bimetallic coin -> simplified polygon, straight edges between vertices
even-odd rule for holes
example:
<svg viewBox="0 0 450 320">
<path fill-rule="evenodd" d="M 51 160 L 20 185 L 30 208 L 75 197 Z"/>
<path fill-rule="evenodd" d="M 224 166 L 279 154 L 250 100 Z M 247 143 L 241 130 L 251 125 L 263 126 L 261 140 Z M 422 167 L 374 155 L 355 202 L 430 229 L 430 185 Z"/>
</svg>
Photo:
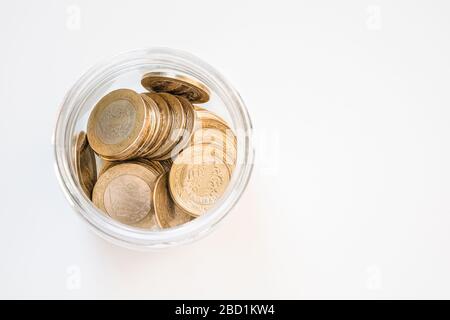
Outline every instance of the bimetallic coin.
<svg viewBox="0 0 450 320">
<path fill-rule="evenodd" d="M 133 150 L 139 147 L 141 143 L 146 137 L 145 131 L 148 130 L 148 114 L 146 105 L 140 95 L 133 91 L 128 89 L 119 89 L 109 93 L 98 102 L 91 113 L 88 122 L 87 132 L 88 140 L 91 146 L 96 153 L 107 158 L 112 157 L 119 159 L 124 158 L 124 154 L 133 152 Z"/>
<path fill-rule="evenodd" d="M 135 224 L 142 220 L 148 215 L 153 215 L 153 208 L 152 197 L 156 180 L 158 176 L 156 172 L 143 165 L 135 163 L 122 163 L 109 168 L 98 180 L 94 188 L 92 202 L 100 209 L 106 213 L 112 218 L 120 222 L 131 225 Z"/>
<path fill-rule="evenodd" d="M 199 216 L 205 213 L 212 208 L 218 199 L 222 196 L 226 189 L 230 180 L 231 173 L 229 168 L 223 160 L 223 156 L 218 149 L 211 145 L 201 145 L 199 146 L 191 146 L 185 149 L 175 160 L 170 171 L 169 182 L 169 189 L 173 199 L 180 208 L 194 216 Z"/>
<path fill-rule="evenodd" d="M 189 101 L 197 103 L 203 103 L 209 101 L 210 95 L 208 88 L 201 82 L 185 76 L 161 72 L 151 72 L 144 75 L 141 81 L 143 87 L 150 91 L 159 92 L 164 92 L 182 96 L 188 99 Z"/>
<path fill-rule="evenodd" d="M 168 189 L 168 178 L 169 174 L 165 173 L 159 177 L 156 183 L 153 198 L 154 209 L 155 213 L 156 221 L 161 228 L 169 228 L 177 226 L 191 221 L 194 218 L 182 210 L 175 204 L 171 198 L 170 193 Z"/>
<path fill-rule="evenodd" d="M 86 133 L 83 131 L 78 134 L 76 142 L 76 151 L 75 155 L 76 169 L 79 181 L 82 188 L 85 193 L 90 200 L 91 198 L 93 189 L 97 179 L 97 171 L 96 160 L 95 155 L 88 142 L 86 137 Z"/>
</svg>

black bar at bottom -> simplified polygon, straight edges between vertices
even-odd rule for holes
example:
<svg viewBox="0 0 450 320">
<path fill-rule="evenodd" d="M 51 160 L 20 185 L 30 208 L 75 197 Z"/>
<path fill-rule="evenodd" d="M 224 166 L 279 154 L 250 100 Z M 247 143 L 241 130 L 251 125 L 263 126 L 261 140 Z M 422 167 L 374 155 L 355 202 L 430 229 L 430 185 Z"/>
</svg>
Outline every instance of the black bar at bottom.
<svg viewBox="0 0 450 320">
<path fill-rule="evenodd" d="M 368 316 L 378 318 L 397 315 L 403 317 L 409 314 L 429 318 L 433 313 L 445 308 L 450 304 L 448 301 L 389 301 L 385 300 L 371 301 L 313 301 L 277 300 L 181 300 L 170 301 L 162 300 L 119 301 L 115 300 L 111 301 L 84 301 L 80 300 L 74 301 L 63 300 L 59 301 L 2 301 L 2 311 L 5 312 L 10 307 L 16 317 L 25 312 L 32 312 L 34 318 L 39 315 L 52 315 L 82 317 L 91 316 L 98 312 L 100 316 L 110 314 L 128 320 L 135 316 L 158 320 L 165 319 L 297 319 L 328 316 L 335 317 L 347 317 L 364 319 Z"/>
</svg>

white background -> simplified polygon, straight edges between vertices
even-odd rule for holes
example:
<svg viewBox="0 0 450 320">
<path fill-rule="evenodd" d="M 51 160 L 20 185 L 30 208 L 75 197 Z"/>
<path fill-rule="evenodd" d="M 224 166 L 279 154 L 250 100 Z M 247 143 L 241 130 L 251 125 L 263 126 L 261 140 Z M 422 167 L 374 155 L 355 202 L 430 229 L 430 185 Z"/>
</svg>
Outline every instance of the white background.
<svg viewBox="0 0 450 320">
<path fill-rule="evenodd" d="M 0 11 L 0 134 L 1 140 L 0 175 L 0 298 L 422 298 L 450 298 L 450 125 L 450 19 L 449 1 L 131 1 L 21 1 L 5 1 Z M 59 104 L 67 90 L 90 65 L 119 52 L 150 46 L 166 46 L 186 50 L 215 66 L 232 82 L 244 98 L 255 126 L 257 164 L 248 189 L 231 214 L 213 234 L 189 246 L 153 253 L 134 252 L 109 244 L 92 233 L 71 210 L 55 178 L 51 137 Z"/>
</svg>

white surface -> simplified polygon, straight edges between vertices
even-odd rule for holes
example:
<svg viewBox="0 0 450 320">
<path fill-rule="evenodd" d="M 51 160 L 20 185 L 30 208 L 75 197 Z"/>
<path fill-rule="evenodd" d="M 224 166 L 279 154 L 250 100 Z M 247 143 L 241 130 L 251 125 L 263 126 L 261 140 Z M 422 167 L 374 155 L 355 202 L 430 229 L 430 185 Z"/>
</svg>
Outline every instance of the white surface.
<svg viewBox="0 0 450 320">
<path fill-rule="evenodd" d="M 450 90 L 449 1 L 222 1 L 5 1 L 0 12 L 0 93 L 1 101 L 0 132 L 2 138 L 0 193 L 1 204 L 0 245 L 0 298 L 450 298 L 450 214 Z M 51 137 L 59 103 L 74 81 L 93 63 L 122 51 L 149 46 L 166 46 L 187 50 L 212 64 L 232 82 L 246 101 L 255 126 L 257 161 L 253 177 L 245 195 L 227 220 L 210 236 L 192 245 L 157 253 L 134 252 L 111 245 L 90 232 L 86 226 L 70 209 L 55 179 Z"/>
</svg>

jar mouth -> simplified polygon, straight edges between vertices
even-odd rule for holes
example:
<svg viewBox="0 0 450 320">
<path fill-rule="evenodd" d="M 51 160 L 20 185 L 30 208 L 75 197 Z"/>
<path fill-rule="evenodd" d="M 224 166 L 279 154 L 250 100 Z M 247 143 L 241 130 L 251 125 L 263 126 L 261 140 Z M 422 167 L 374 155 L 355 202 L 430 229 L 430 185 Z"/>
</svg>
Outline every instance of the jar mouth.
<svg viewBox="0 0 450 320">
<path fill-rule="evenodd" d="M 235 89 L 212 67 L 198 58 L 186 52 L 167 48 L 151 48 L 130 51 L 120 54 L 97 65 L 88 70 L 74 85 L 66 95 L 60 108 L 53 139 L 56 164 L 56 173 L 62 188 L 70 204 L 89 225 L 100 235 L 117 244 L 131 248 L 162 248 L 190 242 L 210 232 L 231 210 L 240 198 L 247 185 L 253 169 L 254 153 L 252 145 L 252 124 L 245 104 Z M 74 137 L 77 123 L 82 108 L 100 85 L 108 82 L 128 70 L 168 70 L 183 73 L 202 81 L 221 99 L 230 116 L 238 137 L 237 151 L 237 162 L 229 185 L 225 193 L 208 213 L 185 224 L 173 228 L 151 231 L 136 228 L 122 224 L 106 216 L 92 204 L 81 189 L 76 175 L 73 157 L 74 151 Z"/>
</svg>

